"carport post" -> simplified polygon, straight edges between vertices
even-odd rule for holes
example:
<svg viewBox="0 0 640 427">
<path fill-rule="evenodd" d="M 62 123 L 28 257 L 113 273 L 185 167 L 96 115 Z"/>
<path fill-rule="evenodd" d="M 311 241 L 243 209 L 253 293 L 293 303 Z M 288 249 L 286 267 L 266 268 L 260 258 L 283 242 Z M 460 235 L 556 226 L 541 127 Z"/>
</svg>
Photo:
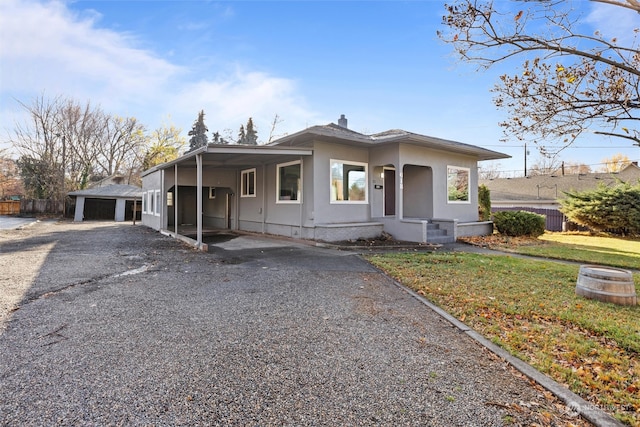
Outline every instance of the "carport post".
<svg viewBox="0 0 640 427">
<path fill-rule="evenodd" d="M 178 166 L 177 162 L 174 166 L 174 194 L 173 198 L 174 208 L 174 218 L 175 233 L 176 237 L 178 234 Z"/>
<path fill-rule="evenodd" d="M 200 153 L 196 155 L 197 173 L 197 240 L 196 244 L 199 249 L 202 249 L 202 211 L 203 207 L 202 186 L 202 154 Z"/>
</svg>

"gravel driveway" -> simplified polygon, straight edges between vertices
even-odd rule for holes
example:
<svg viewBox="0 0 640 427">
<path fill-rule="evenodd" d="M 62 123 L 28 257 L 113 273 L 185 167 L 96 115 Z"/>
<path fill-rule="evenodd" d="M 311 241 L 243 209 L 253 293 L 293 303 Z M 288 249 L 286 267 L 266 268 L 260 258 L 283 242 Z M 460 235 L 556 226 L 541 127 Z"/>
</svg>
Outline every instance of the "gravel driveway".
<svg viewBox="0 0 640 427">
<path fill-rule="evenodd" d="M 210 253 L 202 253 L 140 225 L 105 223 L 40 222 L 24 230 L 0 231 L 0 417 L 0 425 L 387 425 L 456 426 L 541 425 L 562 416 L 562 406 L 403 290 L 356 255 L 274 239 L 243 236 L 214 246 Z"/>
</svg>

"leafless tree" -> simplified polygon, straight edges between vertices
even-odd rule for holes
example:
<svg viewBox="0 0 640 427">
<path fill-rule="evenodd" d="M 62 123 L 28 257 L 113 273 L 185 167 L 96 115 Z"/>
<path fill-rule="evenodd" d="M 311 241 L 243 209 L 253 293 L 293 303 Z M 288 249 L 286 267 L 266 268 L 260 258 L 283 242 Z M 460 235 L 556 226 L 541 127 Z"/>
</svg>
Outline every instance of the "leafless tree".
<svg viewBox="0 0 640 427">
<path fill-rule="evenodd" d="M 271 127 L 268 140 L 267 143 L 271 143 L 274 139 L 276 139 L 281 136 L 285 136 L 283 135 L 276 135 L 275 132 L 278 124 L 284 121 L 281 119 L 279 115 L 276 113 L 272 122 L 271 123 Z"/>
<path fill-rule="evenodd" d="M 516 2 L 493 2 L 485 0 L 461 0 L 447 6 L 443 22 L 447 29 L 437 34 L 444 42 L 450 43 L 461 60 L 475 64 L 484 69 L 516 59 L 522 60 L 522 67 L 516 74 L 503 74 L 494 89 L 496 105 L 508 111 L 508 117 L 502 124 L 506 136 L 526 140 L 537 137 L 536 143 L 543 144 L 556 139 L 563 146 L 570 145 L 579 135 L 597 129 L 594 133 L 625 139 L 639 145 L 638 112 L 640 105 L 640 56 L 636 29 L 632 42 L 623 42 L 616 38 L 607 38 L 600 33 L 582 34 L 577 30 L 580 17 L 571 8 L 571 3 L 558 0 L 540 0 Z M 621 7 L 640 12 L 640 3 L 636 0 L 593 0 Z"/>
<path fill-rule="evenodd" d="M 502 174 L 500 170 L 501 166 L 499 162 L 492 161 L 490 162 L 484 162 L 479 164 L 478 171 L 478 175 L 479 179 L 495 179 L 500 178 Z"/>
<path fill-rule="evenodd" d="M 573 162 L 562 162 L 562 168 L 563 174 L 567 175 L 571 175 L 584 174 L 591 173 L 592 171 L 590 166 L 583 163 Z"/>
<path fill-rule="evenodd" d="M 33 197 L 51 198 L 62 200 L 67 192 L 84 187 L 92 176 L 104 177 L 117 173 L 127 173 L 127 168 L 132 167 L 144 142 L 144 127 L 134 118 L 120 118 L 106 114 L 101 108 L 60 97 L 48 99 L 43 95 L 36 98 L 29 104 L 18 101 L 28 114 L 28 119 L 23 123 L 15 123 L 10 141 L 20 156 L 18 161 L 26 188 Z"/>
<path fill-rule="evenodd" d="M 98 150 L 97 162 L 101 170 L 105 172 L 108 176 L 118 173 L 124 172 L 124 165 L 131 162 L 144 147 L 145 141 L 144 126 L 132 117 L 126 118 L 115 116 L 107 116 L 105 120 L 101 143 Z"/>
</svg>

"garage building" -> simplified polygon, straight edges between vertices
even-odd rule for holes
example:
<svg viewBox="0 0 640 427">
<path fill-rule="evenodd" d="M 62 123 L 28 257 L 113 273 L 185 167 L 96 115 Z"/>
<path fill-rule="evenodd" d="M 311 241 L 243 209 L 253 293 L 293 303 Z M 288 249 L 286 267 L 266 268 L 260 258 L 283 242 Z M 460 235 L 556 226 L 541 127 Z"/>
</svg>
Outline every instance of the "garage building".
<svg viewBox="0 0 640 427">
<path fill-rule="evenodd" d="M 119 222 L 133 220 L 135 207 L 136 220 L 140 220 L 140 212 L 142 196 L 142 189 L 136 186 L 121 184 L 113 184 L 67 193 L 70 197 L 75 199 L 75 208 L 74 221 L 93 220 L 114 220 Z"/>
</svg>

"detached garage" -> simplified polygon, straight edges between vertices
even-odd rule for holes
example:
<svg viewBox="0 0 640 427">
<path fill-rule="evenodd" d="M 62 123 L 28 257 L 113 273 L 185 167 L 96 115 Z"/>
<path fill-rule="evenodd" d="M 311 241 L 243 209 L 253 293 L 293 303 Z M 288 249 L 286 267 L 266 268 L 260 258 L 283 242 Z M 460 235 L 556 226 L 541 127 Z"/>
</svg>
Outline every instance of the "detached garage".
<svg viewBox="0 0 640 427">
<path fill-rule="evenodd" d="M 93 220 L 114 220 L 119 222 L 124 221 L 134 220 L 134 214 L 136 221 L 140 219 L 141 204 L 142 196 L 142 189 L 136 186 L 120 184 L 113 184 L 105 186 L 71 192 L 67 195 L 75 199 L 75 208 L 74 221 Z"/>
</svg>

